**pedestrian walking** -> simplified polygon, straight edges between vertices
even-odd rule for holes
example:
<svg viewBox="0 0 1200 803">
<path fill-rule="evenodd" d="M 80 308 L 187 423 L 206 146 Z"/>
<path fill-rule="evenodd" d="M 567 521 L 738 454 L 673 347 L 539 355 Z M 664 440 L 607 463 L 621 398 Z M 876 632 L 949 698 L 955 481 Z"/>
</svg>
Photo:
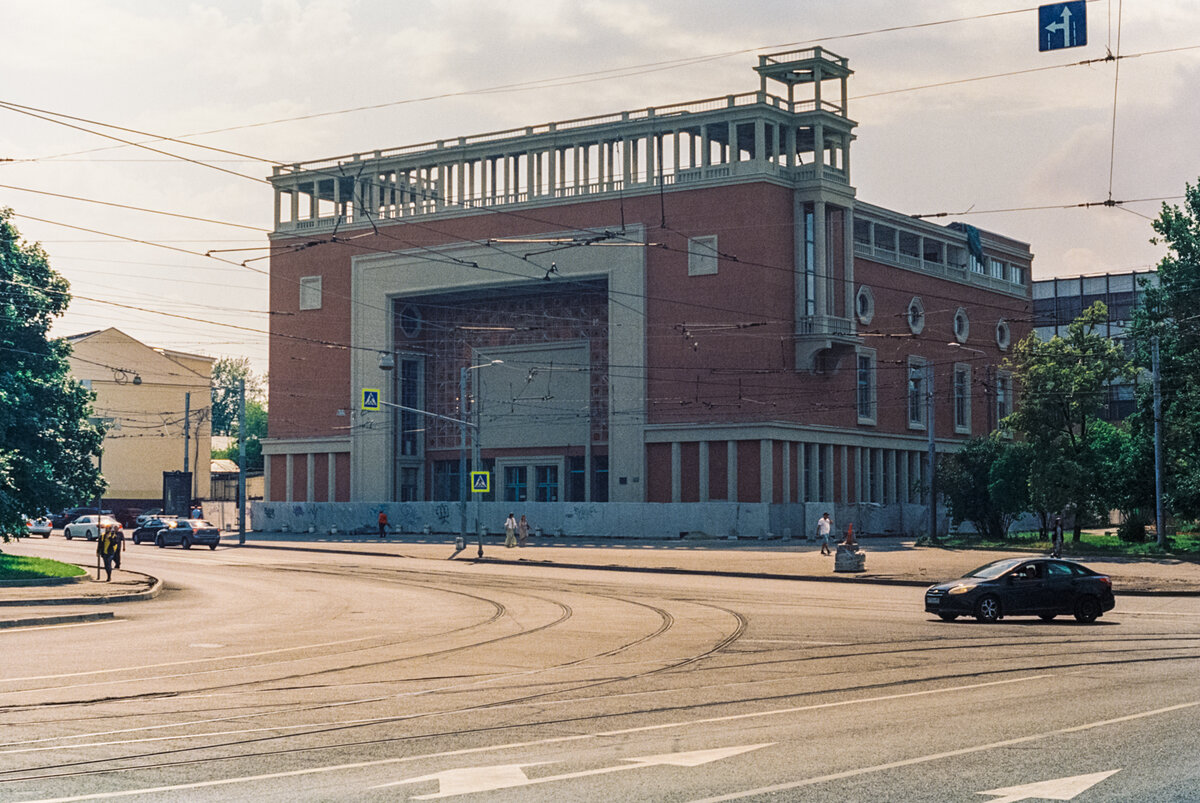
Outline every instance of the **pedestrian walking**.
<svg viewBox="0 0 1200 803">
<path fill-rule="evenodd" d="M 522 515 L 518 524 L 518 547 L 525 547 L 529 532 L 529 524 L 525 514 Z"/>
<path fill-rule="evenodd" d="M 106 582 L 111 581 L 111 575 L 114 568 L 120 569 L 121 553 L 125 546 L 123 530 L 117 525 L 108 525 L 101 528 L 97 541 L 97 555 L 99 560 L 103 561 L 103 565 L 106 575 Z"/>
<path fill-rule="evenodd" d="M 1051 556 L 1057 558 L 1061 558 L 1063 546 L 1063 525 L 1061 515 L 1056 515 L 1054 520 L 1052 540 L 1052 545 Z"/>
<path fill-rule="evenodd" d="M 199 502 L 194 502 L 192 508 L 190 512 L 189 518 L 194 520 L 197 519 L 202 519 L 203 517 L 202 509 Z"/>
<path fill-rule="evenodd" d="M 833 523 L 828 512 L 825 512 L 822 517 L 818 520 L 817 527 L 817 531 L 818 537 L 822 540 L 821 551 L 822 555 L 832 555 L 830 537 Z"/>
<path fill-rule="evenodd" d="M 518 524 L 514 515 L 511 511 L 504 523 L 505 535 L 505 548 L 511 548 L 517 545 L 515 534 Z"/>
<path fill-rule="evenodd" d="M 385 511 L 381 511 L 378 515 L 378 538 L 386 538 L 387 531 L 389 526 L 388 517 Z"/>
</svg>

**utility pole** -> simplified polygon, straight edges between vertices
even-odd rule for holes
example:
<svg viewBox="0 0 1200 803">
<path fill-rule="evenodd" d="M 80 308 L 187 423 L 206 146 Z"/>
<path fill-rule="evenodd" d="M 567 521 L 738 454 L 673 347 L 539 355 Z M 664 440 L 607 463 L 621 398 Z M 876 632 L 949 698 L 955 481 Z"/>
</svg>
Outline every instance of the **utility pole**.
<svg viewBox="0 0 1200 803">
<path fill-rule="evenodd" d="M 238 508 L 238 524 L 239 544 L 245 544 L 246 522 L 246 408 L 245 383 L 244 378 L 239 380 L 239 408 L 238 425 L 239 441 Z"/>
<path fill-rule="evenodd" d="M 1164 465 L 1162 422 L 1162 404 L 1160 380 L 1160 365 L 1159 338 L 1156 334 L 1152 339 L 1152 368 L 1153 390 L 1155 482 L 1156 494 L 1156 522 L 1157 544 L 1160 548 L 1165 548 L 1166 544 L 1164 503 L 1163 499 Z"/>
<path fill-rule="evenodd" d="M 183 427 L 185 443 L 183 457 L 183 471 L 186 473 L 189 469 L 190 441 L 190 392 L 185 392 L 185 405 Z M 189 505 L 192 503 L 189 498 Z"/>
<path fill-rule="evenodd" d="M 938 536 L 937 527 L 937 487 L 935 471 L 936 467 L 935 401 L 934 392 L 934 363 L 932 359 L 927 363 L 927 422 L 928 444 L 927 469 L 928 475 L 930 521 L 929 526 L 930 540 L 936 542 Z"/>
<path fill-rule="evenodd" d="M 465 542 L 467 527 L 467 507 L 468 481 L 466 464 L 467 446 L 467 435 L 466 402 L 468 368 L 464 365 L 460 370 L 459 420 L 460 438 L 459 471 L 460 475 L 460 534 Z"/>
</svg>

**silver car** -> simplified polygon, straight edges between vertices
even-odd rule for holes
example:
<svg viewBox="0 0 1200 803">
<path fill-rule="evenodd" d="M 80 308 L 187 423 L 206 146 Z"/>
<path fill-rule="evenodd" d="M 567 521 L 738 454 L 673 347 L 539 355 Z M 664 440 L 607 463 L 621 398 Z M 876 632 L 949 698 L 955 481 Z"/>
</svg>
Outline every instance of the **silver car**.
<svg viewBox="0 0 1200 803">
<path fill-rule="evenodd" d="M 84 515 L 64 527 L 64 536 L 68 541 L 75 537 L 83 537 L 89 540 L 96 540 L 101 529 L 112 526 L 119 529 L 120 525 L 115 518 L 107 515 Z"/>
</svg>

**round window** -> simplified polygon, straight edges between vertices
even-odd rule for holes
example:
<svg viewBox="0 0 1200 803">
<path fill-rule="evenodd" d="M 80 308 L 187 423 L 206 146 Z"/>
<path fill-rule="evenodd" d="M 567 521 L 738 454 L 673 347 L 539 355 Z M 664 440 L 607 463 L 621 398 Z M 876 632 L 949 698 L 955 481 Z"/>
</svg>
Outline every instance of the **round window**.
<svg viewBox="0 0 1200 803">
<path fill-rule="evenodd" d="M 968 339 L 970 328 L 969 318 L 965 309 L 960 307 L 955 313 L 954 322 L 954 332 L 955 338 L 958 343 L 965 343 Z"/>
<path fill-rule="evenodd" d="M 862 286 L 859 290 L 856 297 L 856 314 L 860 323 L 864 325 L 870 324 L 873 319 L 875 308 L 875 301 L 870 287 Z"/>
<path fill-rule="evenodd" d="M 925 322 L 925 313 L 922 302 L 918 297 L 914 297 L 910 302 L 907 312 L 908 325 L 912 334 L 920 334 L 923 330 Z"/>
<path fill-rule="evenodd" d="M 995 335 L 997 346 L 1002 350 L 1007 350 L 1011 343 L 1011 332 L 1009 326 L 1005 320 L 1002 319 L 997 322 Z"/>
</svg>

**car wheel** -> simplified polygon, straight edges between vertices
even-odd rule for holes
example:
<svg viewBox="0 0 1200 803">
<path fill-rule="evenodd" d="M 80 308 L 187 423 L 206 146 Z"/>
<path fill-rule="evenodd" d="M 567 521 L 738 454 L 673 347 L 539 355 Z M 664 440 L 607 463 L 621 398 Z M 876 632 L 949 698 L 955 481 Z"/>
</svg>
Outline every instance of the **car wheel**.
<svg viewBox="0 0 1200 803">
<path fill-rule="evenodd" d="M 41 536 L 45 539 L 47 539 L 51 536 L 50 535 L 49 533 L 45 533 Z"/>
<path fill-rule="evenodd" d="M 181 541 L 181 545 L 183 549 L 190 549 L 192 545 L 191 541 L 188 537 L 184 536 Z"/>
<path fill-rule="evenodd" d="M 217 545 L 215 544 L 209 544 L 210 550 L 215 551 Z"/>
<path fill-rule="evenodd" d="M 68 531 L 64 531 L 64 535 L 67 540 L 72 540 L 72 534 Z"/>
<path fill-rule="evenodd" d="M 158 548 L 165 548 L 165 539 L 161 536 L 156 536 L 155 543 Z"/>
<path fill-rule="evenodd" d="M 956 620 L 958 616 L 957 614 L 949 613 L 938 613 L 939 617 L 946 622 L 951 622 Z"/>
<path fill-rule="evenodd" d="M 1042 621 L 1048 622 L 1054 620 L 1058 614 L 1040 614 L 1039 617 Z"/>
<path fill-rule="evenodd" d="M 1090 595 L 1082 598 L 1077 602 L 1074 615 L 1076 620 L 1082 623 L 1090 623 L 1100 616 L 1101 612 L 1101 608 L 1098 600 Z"/>
<path fill-rule="evenodd" d="M 977 620 L 984 623 L 993 623 L 999 620 L 1001 615 L 1000 602 L 997 596 L 989 594 L 981 598 L 976 605 L 975 615 Z"/>
<path fill-rule="evenodd" d="M 94 536 L 90 530 L 86 531 L 85 532 L 85 537 L 88 541 L 93 540 Z"/>
</svg>

